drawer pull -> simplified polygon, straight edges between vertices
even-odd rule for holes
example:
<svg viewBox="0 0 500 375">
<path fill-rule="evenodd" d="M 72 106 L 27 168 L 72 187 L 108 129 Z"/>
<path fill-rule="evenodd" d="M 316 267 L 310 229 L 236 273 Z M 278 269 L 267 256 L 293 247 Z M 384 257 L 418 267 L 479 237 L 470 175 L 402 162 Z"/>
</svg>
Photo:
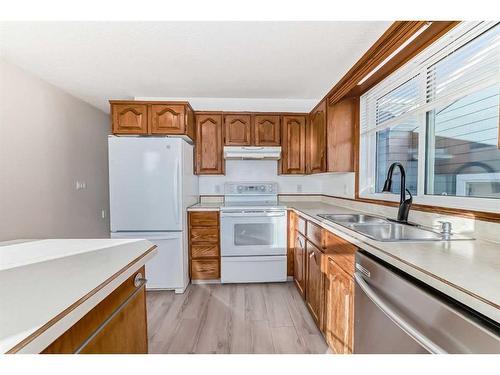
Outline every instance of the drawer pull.
<svg viewBox="0 0 500 375">
<path fill-rule="evenodd" d="M 138 288 L 147 283 L 147 279 L 143 277 L 142 273 L 137 273 L 134 279 L 134 285 L 137 289 Z"/>
</svg>

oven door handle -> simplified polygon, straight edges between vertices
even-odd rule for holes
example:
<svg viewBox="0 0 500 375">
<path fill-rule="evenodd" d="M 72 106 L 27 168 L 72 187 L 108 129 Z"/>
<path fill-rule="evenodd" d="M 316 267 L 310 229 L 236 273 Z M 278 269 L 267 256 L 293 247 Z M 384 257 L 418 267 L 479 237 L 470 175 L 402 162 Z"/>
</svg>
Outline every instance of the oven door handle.
<svg viewBox="0 0 500 375">
<path fill-rule="evenodd" d="M 354 276 L 357 283 L 360 288 L 373 303 L 402 330 L 427 350 L 432 353 L 439 354 L 446 354 L 447 352 L 437 344 L 415 328 L 401 316 L 394 311 L 366 282 L 360 274 L 356 272 Z"/>
<path fill-rule="evenodd" d="M 221 213 L 221 217 L 284 217 L 286 213 L 277 213 L 267 212 L 269 213 L 263 212 L 250 212 L 245 212 L 231 213 L 223 212 Z"/>
</svg>

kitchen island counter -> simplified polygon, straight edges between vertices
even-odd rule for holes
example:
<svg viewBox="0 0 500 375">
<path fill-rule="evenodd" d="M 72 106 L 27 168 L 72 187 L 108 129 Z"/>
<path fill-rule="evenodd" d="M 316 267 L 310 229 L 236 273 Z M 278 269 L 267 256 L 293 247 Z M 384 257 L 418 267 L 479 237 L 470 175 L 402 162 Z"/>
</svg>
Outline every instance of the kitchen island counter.
<svg viewBox="0 0 500 375">
<path fill-rule="evenodd" d="M 0 244 L 0 352 L 5 353 L 39 353 L 76 323 L 144 265 L 156 253 L 155 246 L 147 240 L 97 239 L 53 239 Z"/>
</svg>

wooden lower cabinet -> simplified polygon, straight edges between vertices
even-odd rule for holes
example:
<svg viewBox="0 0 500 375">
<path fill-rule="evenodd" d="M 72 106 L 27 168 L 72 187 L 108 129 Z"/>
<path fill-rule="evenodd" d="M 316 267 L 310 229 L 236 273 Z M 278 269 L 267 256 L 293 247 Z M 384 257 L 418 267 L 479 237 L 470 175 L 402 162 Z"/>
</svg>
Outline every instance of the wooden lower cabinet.
<svg viewBox="0 0 500 375">
<path fill-rule="evenodd" d="M 220 266 L 219 213 L 216 211 L 194 211 L 188 213 L 189 231 L 189 251 L 190 273 L 191 280 L 215 280 L 220 278 Z"/>
<path fill-rule="evenodd" d="M 134 284 L 134 279 L 138 273 L 145 274 L 144 266 L 124 282 L 108 296 L 51 344 L 43 350 L 41 354 L 70 354 L 78 351 L 83 354 L 147 354 L 148 350 L 147 333 L 146 298 L 145 286 L 141 286 L 138 291 Z"/>
<path fill-rule="evenodd" d="M 354 325 L 354 268 L 356 247 L 343 239 L 294 213 L 291 217 L 294 222 L 290 226 L 296 229 L 288 235 L 293 235 L 294 273 L 294 282 L 299 292 L 303 298 L 314 320 L 332 351 L 337 354 L 347 354 L 353 352 Z M 308 236 L 303 235 L 306 231 Z"/>
<path fill-rule="evenodd" d="M 307 256 L 306 260 L 307 264 L 306 273 L 306 280 L 305 295 L 306 303 L 311 313 L 313 318 L 320 329 L 322 329 L 322 321 L 323 315 L 322 311 L 323 307 L 323 284 L 322 261 L 323 254 L 321 250 L 309 241 L 306 241 L 306 252 Z"/>
<path fill-rule="evenodd" d="M 354 283 L 353 276 L 348 274 L 330 258 L 328 258 L 325 282 L 325 314 L 324 335 L 329 346 L 336 354 L 349 354 L 353 352 L 354 322 Z"/>
<path fill-rule="evenodd" d="M 306 240 L 302 235 L 295 231 L 294 254 L 294 258 L 293 262 L 294 268 L 294 282 L 299 292 L 303 298 L 305 297 L 306 279 Z"/>
</svg>

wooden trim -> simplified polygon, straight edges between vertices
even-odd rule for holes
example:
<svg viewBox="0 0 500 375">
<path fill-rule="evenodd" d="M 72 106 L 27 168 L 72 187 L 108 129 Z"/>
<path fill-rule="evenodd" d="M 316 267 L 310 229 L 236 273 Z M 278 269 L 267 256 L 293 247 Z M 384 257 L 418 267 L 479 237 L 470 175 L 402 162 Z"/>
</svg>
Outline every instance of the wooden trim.
<svg viewBox="0 0 500 375">
<path fill-rule="evenodd" d="M 457 21 L 435 21 L 420 35 L 407 46 L 397 54 L 361 85 L 357 85 L 349 92 L 349 96 L 356 96 L 367 91 L 398 69 L 433 43 L 438 39 L 460 23 Z"/>
<path fill-rule="evenodd" d="M 395 21 L 387 30 L 357 62 L 325 96 L 320 102 L 327 97 L 329 104 L 333 104 L 345 97 L 350 96 L 355 96 L 367 90 L 398 68 L 441 36 L 459 23 L 458 21 L 434 21 L 426 30 L 381 68 L 361 86 L 357 87 L 358 82 L 380 64 L 384 60 L 423 27 L 427 21 Z"/>
<path fill-rule="evenodd" d="M 128 100 L 124 99 L 124 100 L 120 99 L 118 100 L 109 100 L 110 105 L 111 104 L 155 104 L 176 105 L 184 105 L 188 106 L 193 110 L 189 102 L 180 100 L 181 101 L 152 101 L 132 100 L 134 99 Z"/>
<path fill-rule="evenodd" d="M 7 350 L 6 354 L 10 354 L 18 352 L 22 348 L 35 339 L 47 330 L 56 323 L 98 292 L 111 282 L 136 263 L 146 256 L 152 251 L 158 247 L 154 244 L 145 252 L 140 256 L 136 258 L 111 276 L 88 293 L 75 302 L 46 323 L 16 345 L 8 351 Z"/>
</svg>

